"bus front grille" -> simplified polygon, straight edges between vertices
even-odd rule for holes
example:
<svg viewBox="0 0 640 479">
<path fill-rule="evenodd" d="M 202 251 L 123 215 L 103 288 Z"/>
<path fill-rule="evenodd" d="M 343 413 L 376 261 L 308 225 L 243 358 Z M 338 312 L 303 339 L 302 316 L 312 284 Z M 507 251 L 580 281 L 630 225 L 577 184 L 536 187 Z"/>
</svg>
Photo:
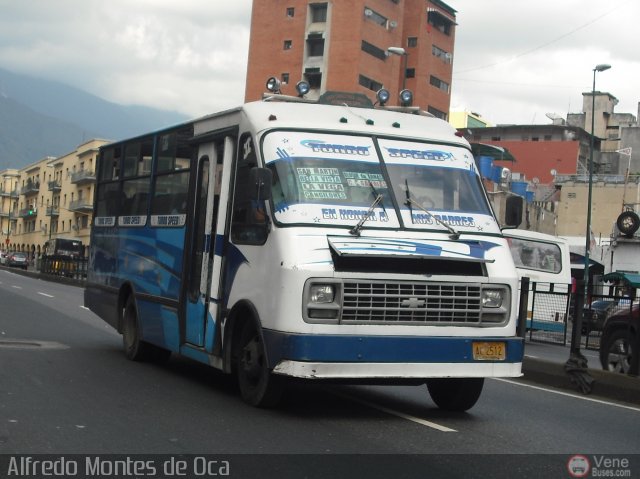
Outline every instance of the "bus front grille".
<svg viewBox="0 0 640 479">
<path fill-rule="evenodd" d="M 370 282 L 352 282 L 344 281 L 341 323 L 420 324 L 480 324 L 481 314 L 481 288 L 479 284 L 442 283 Z"/>
</svg>

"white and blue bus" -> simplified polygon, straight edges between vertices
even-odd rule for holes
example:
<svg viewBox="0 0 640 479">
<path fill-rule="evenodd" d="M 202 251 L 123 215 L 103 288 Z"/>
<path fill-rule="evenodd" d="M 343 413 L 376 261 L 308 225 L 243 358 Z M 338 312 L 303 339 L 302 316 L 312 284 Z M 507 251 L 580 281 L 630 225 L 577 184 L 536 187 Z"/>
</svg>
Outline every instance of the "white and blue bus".
<svg viewBox="0 0 640 479">
<path fill-rule="evenodd" d="M 103 146 L 100 151 L 85 305 L 122 333 L 125 353 L 130 360 L 161 359 L 175 352 L 236 376 L 243 399 L 254 406 L 273 406 L 281 395 L 288 378 L 384 383 L 425 383 L 435 404 L 447 410 L 465 410 L 477 403 L 486 377 L 520 377 L 524 342 L 516 333 L 518 278 L 511 254 L 487 199 L 468 143 L 447 123 L 413 108 L 375 108 L 364 95 L 338 94 L 339 106 L 329 94 L 314 102 L 279 95 L 150 134 Z"/>
</svg>

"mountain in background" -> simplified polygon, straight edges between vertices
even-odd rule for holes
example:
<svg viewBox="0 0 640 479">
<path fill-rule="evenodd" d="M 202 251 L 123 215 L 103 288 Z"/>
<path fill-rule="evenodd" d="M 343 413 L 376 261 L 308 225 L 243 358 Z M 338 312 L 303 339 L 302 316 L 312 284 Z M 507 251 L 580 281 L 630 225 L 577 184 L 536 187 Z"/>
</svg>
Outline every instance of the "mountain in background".
<svg viewBox="0 0 640 479">
<path fill-rule="evenodd" d="M 0 170 L 8 168 L 20 168 L 38 161 L 47 156 L 61 156 L 74 150 L 79 144 L 94 138 L 113 140 L 128 138 L 185 121 L 187 117 L 179 113 L 140 106 L 124 106 L 109 102 L 81 90 L 59 83 L 17 74 L 0 69 Z"/>
</svg>

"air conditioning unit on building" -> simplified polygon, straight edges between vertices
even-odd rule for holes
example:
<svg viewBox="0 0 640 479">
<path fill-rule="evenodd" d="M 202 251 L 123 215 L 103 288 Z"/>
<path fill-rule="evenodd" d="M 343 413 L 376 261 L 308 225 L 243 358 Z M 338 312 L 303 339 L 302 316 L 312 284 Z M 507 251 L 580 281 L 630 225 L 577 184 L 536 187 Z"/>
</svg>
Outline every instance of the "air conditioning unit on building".
<svg viewBox="0 0 640 479">
<path fill-rule="evenodd" d="M 389 28 L 393 29 L 397 27 L 398 26 L 398 22 L 393 20 L 389 22 Z"/>
</svg>

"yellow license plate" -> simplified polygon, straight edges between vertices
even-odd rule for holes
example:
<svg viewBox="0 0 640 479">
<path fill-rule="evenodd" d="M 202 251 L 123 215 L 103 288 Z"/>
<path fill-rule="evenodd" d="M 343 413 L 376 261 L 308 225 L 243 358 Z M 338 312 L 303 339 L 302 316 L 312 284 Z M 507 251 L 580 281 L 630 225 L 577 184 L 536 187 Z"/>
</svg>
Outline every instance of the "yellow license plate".
<svg viewBox="0 0 640 479">
<path fill-rule="evenodd" d="M 473 350 L 473 360 L 487 360 L 502 361 L 506 359 L 506 342 L 473 342 L 472 346 Z"/>
</svg>

